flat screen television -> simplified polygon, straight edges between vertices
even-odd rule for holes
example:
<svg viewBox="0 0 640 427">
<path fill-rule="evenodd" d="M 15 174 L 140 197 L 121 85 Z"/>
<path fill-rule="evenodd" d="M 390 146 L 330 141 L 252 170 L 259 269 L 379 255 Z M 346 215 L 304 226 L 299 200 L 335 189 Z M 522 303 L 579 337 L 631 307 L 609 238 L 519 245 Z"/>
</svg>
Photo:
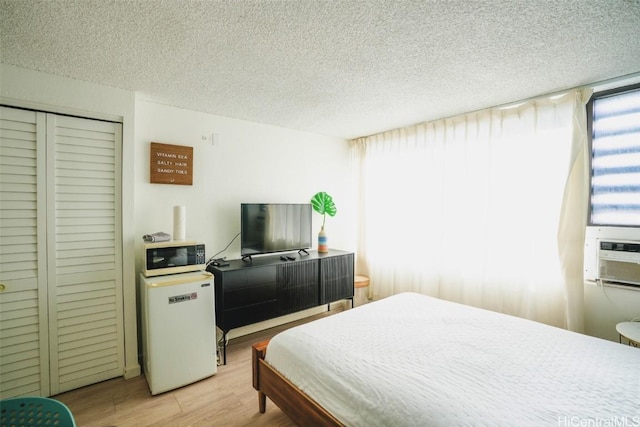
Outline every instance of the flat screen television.
<svg viewBox="0 0 640 427">
<path fill-rule="evenodd" d="M 241 254 L 243 258 L 255 255 L 291 251 L 305 250 L 312 247 L 312 209 L 311 204 L 259 203 L 241 203 Z"/>
</svg>

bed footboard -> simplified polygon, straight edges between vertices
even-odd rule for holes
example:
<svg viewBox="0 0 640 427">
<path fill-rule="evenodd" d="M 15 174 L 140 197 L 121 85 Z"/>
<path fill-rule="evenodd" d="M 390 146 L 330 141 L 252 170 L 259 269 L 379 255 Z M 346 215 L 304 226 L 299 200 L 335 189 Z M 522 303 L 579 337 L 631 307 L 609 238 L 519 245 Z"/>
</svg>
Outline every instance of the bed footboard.
<svg viewBox="0 0 640 427">
<path fill-rule="evenodd" d="M 344 426 L 339 421 L 285 378 L 276 370 L 264 361 L 269 340 L 253 344 L 252 349 L 253 386 L 258 392 L 258 404 L 260 413 L 264 413 L 266 409 L 266 396 L 274 403 L 295 423 L 299 425 L 330 426 Z"/>
<path fill-rule="evenodd" d="M 258 392 L 259 413 L 264 413 L 266 409 L 266 395 L 260 389 L 259 366 L 259 362 L 263 360 L 266 354 L 266 350 L 269 340 L 267 340 L 254 344 L 252 347 L 252 368 L 253 386 Z"/>
</svg>

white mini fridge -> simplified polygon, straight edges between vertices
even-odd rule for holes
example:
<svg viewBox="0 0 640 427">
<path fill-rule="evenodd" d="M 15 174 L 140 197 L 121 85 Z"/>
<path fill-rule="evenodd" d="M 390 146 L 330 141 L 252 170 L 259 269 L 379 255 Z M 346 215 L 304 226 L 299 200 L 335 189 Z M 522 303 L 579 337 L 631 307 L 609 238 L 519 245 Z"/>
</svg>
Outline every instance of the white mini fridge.
<svg viewBox="0 0 640 427">
<path fill-rule="evenodd" d="M 213 276 L 209 272 L 196 272 L 154 277 L 140 276 L 143 365 L 147 381 L 152 395 L 171 390 L 214 375 L 217 369 L 215 311 Z"/>
</svg>

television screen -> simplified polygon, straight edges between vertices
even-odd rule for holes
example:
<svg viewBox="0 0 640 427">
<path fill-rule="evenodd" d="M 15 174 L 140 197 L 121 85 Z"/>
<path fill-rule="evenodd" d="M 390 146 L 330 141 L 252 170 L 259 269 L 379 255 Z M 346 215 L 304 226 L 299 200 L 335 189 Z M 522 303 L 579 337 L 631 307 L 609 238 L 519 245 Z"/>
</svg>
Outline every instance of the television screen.
<svg viewBox="0 0 640 427">
<path fill-rule="evenodd" d="M 242 203 L 241 208 L 241 256 L 248 256 L 269 253 L 307 249 L 311 248 L 312 209 L 310 204 L 272 204 Z"/>
</svg>

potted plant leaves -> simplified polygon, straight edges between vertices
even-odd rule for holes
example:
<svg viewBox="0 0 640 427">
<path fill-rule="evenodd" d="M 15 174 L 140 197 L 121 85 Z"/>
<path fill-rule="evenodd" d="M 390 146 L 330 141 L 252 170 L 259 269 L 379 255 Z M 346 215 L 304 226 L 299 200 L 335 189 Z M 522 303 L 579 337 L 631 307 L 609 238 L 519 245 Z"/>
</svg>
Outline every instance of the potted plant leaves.
<svg viewBox="0 0 640 427">
<path fill-rule="evenodd" d="M 314 210 L 323 216 L 323 220 L 321 229 L 318 235 L 318 253 L 328 253 L 328 241 L 325 229 L 326 216 L 328 215 L 332 217 L 336 215 L 337 209 L 332 197 L 325 192 L 318 192 L 311 198 L 311 204 Z"/>
</svg>

